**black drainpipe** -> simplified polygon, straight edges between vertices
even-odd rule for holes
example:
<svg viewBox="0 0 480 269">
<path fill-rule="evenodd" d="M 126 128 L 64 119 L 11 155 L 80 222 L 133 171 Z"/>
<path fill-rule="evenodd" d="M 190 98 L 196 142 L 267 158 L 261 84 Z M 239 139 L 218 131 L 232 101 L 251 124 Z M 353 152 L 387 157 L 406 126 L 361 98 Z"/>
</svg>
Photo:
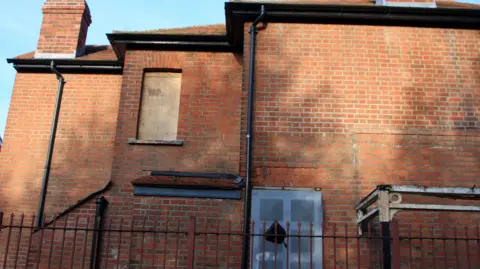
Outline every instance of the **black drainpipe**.
<svg viewBox="0 0 480 269">
<path fill-rule="evenodd" d="M 252 24 L 249 31 L 250 35 L 250 53 L 249 70 L 248 93 L 247 130 L 246 143 L 246 184 L 245 189 L 244 212 L 244 237 L 242 249 L 242 269 L 248 269 L 248 256 L 249 238 L 250 226 L 251 192 L 250 180 L 251 168 L 253 131 L 252 130 L 254 91 L 254 79 L 255 57 L 255 49 L 257 29 L 257 24 L 265 18 L 265 8 L 262 4 L 260 15 Z"/>
<path fill-rule="evenodd" d="M 101 239 L 101 232 L 103 228 L 104 218 L 104 214 L 106 207 L 109 203 L 103 196 L 96 198 L 96 210 L 94 227 L 94 231 L 92 241 L 89 269 L 94 269 L 98 268 L 99 256 L 99 250 L 101 249 L 100 245 Z"/>
<path fill-rule="evenodd" d="M 66 82 L 62 75 L 55 67 L 54 61 L 52 61 L 50 67 L 52 73 L 56 74 L 57 79 L 59 82 L 57 95 L 55 109 L 50 137 L 45 168 L 40 199 L 39 209 L 38 210 L 36 227 L 40 229 L 43 225 L 43 220 L 45 203 L 46 197 L 51 164 L 57 128 L 62 96 L 64 86 Z"/>
</svg>

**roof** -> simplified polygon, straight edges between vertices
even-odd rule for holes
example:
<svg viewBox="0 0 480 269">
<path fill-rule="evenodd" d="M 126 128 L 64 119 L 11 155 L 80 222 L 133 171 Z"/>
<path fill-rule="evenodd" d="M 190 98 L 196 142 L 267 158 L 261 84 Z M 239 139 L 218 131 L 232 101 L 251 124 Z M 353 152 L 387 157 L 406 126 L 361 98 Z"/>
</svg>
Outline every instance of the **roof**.
<svg viewBox="0 0 480 269">
<path fill-rule="evenodd" d="M 264 3 L 287 4 L 305 4 L 326 5 L 374 5 L 376 1 L 364 0 L 262 0 L 231 0 L 230 2 L 253 3 Z"/>
<path fill-rule="evenodd" d="M 469 29 L 479 29 L 479 17 L 480 5 L 457 2 L 453 0 L 436 0 L 437 8 L 405 8 L 376 6 L 374 0 L 265 0 L 234 0 L 225 4 L 227 25 L 217 24 L 165 29 L 159 29 L 140 31 L 116 31 L 112 34 L 107 34 L 110 42 L 114 47 L 108 46 L 87 46 L 85 55 L 68 60 L 69 64 L 80 65 L 81 60 L 85 62 L 118 61 L 123 64 L 123 59 L 127 46 L 132 49 L 178 50 L 183 51 L 214 51 L 227 52 L 240 51 L 243 47 L 243 26 L 245 22 L 251 22 L 257 18 L 261 4 L 266 6 L 269 20 L 273 22 L 281 22 L 376 25 L 430 27 Z M 14 64 L 19 61 L 29 61 L 38 60 L 38 64 L 45 64 L 34 57 L 35 51 L 7 60 Z M 32 65 L 25 62 L 24 65 Z M 119 65 L 116 62 L 111 65 Z"/>
<path fill-rule="evenodd" d="M 85 55 L 71 59 L 74 60 L 117 60 L 116 54 L 111 46 L 103 45 L 87 45 Z M 35 51 L 31 51 L 33 52 L 26 53 L 15 57 L 14 59 L 34 59 Z"/>
<path fill-rule="evenodd" d="M 120 33 L 153 34 L 181 34 L 204 35 L 222 35 L 226 34 L 226 29 L 225 24 L 212 24 L 210 25 L 206 25 L 192 26 L 176 28 L 169 28 L 149 30 L 141 31 L 112 31 L 115 33 Z"/>
<path fill-rule="evenodd" d="M 128 31 L 114 30 L 113 33 L 151 34 L 162 34 L 195 35 L 221 35 L 226 33 L 225 24 L 212 24 L 208 25 L 203 25 L 172 28 L 163 28 L 150 30 Z M 229 2 L 241 2 L 250 3 L 254 2 L 263 3 L 292 4 L 307 4 L 330 5 L 350 5 L 371 6 L 375 6 L 375 1 L 369 0 L 262 0 L 232 0 Z M 451 0 L 437 0 L 436 3 L 438 8 L 457 8 L 480 9 L 480 4 L 476 4 L 462 3 Z"/>
<path fill-rule="evenodd" d="M 256 3 L 265 3 L 288 4 L 307 4 L 330 5 L 353 5 L 372 6 L 376 5 L 374 0 L 262 0 L 232 0 L 230 2 Z M 480 4 L 463 3 L 452 0 L 437 0 L 436 2 L 437 8 L 459 8 L 476 9 L 480 9 Z M 409 0 L 404 0 L 405 2 L 409 2 Z"/>
<path fill-rule="evenodd" d="M 443 1 L 439 1 L 437 0 L 437 7 L 440 8 L 456 8 L 475 9 L 480 9 L 480 4 L 461 3 L 459 2 L 445 0 Z"/>
</svg>

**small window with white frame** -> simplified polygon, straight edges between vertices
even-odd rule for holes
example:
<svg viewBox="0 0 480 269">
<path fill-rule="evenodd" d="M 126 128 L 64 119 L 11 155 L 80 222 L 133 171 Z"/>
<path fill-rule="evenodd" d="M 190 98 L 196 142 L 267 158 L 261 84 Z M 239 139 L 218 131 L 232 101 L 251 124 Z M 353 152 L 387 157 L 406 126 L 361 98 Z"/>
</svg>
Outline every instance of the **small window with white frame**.
<svg viewBox="0 0 480 269">
<path fill-rule="evenodd" d="M 273 226 L 275 221 L 287 232 L 287 236 L 282 244 L 267 241 L 264 236 L 254 236 L 253 241 L 253 268 L 258 269 L 266 269 L 275 268 L 282 269 L 289 268 L 293 269 L 310 268 L 311 261 L 314 269 L 322 269 L 322 240 L 320 236 L 322 235 L 322 218 L 323 214 L 322 205 L 322 197 L 321 192 L 313 189 L 254 189 L 252 192 L 252 204 L 251 217 L 254 224 L 252 232 L 257 235 L 268 233 L 269 227 L 279 227 Z"/>
</svg>

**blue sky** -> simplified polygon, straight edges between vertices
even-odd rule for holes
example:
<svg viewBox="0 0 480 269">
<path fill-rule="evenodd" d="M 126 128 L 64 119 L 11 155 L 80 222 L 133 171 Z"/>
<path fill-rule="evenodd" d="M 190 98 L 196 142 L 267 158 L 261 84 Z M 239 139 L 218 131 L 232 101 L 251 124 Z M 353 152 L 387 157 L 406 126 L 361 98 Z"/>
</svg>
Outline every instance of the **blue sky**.
<svg viewBox="0 0 480 269">
<path fill-rule="evenodd" d="M 89 29 L 87 40 L 87 44 L 109 44 L 105 34 L 114 30 L 141 30 L 179 27 L 203 24 L 225 23 L 224 10 L 224 0 L 111 0 L 87 0 L 92 14 L 92 23 Z M 36 49 L 42 18 L 41 8 L 46 0 L 3 0 L 0 12 L 0 34 L 2 42 L 0 42 L 0 136 L 3 137 L 13 85 L 15 78 L 15 71 L 11 65 L 6 63 L 6 58 L 10 58 Z"/>
<path fill-rule="evenodd" d="M 224 23 L 224 0 L 92 0 L 88 0 L 92 15 L 93 22 L 89 30 L 87 44 L 109 44 L 104 34 L 116 30 L 137 30 L 179 27 L 203 24 Z M 15 71 L 12 66 L 6 63 L 5 59 L 24 53 L 35 50 L 38 38 L 42 18 L 41 7 L 45 0 L 3 0 L 0 12 L 0 35 L 3 39 L 0 43 L 0 136 L 3 136 L 15 75 Z M 480 3 L 480 0 L 462 0 L 462 2 Z"/>
</svg>

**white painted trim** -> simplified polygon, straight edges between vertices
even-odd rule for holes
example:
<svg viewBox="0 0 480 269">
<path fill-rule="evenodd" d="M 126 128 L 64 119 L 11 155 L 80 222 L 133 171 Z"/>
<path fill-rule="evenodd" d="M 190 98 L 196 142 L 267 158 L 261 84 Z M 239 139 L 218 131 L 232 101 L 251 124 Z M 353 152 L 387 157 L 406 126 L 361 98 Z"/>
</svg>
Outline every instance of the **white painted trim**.
<svg viewBox="0 0 480 269">
<path fill-rule="evenodd" d="M 368 195 L 368 196 L 359 203 L 357 204 L 356 208 L 357 212 L 359 210 L 367 209 L 367 208 L 378 200 L 378 194 L 379 190 L 378 189 L 376 190 Z"/>
<path fill-rule="evenodd" d="M 451 211 L 472 212 L 480 212 L 480 207 L 478 206 L 464 206 L 448 205 L 426 204 L 390 204 L 390 209 L 411 210 L 425 210 L 446 211 Z M 390 221 L 392 220 L 387 220 Z"/>
<path fill-rule="evenodd" d="M 449 195 L 464 196 L 469 195 L 480 196 L 480 188 L 476 188 L 454 187 L 422 187 L 410 185 L 391 185 L 391 192 L 408 193 L 433 194 L 440 195 Z"/>
<path fill-rule="evenodd" d="M 34 58 L 39 59 L 72 59 L 76 57 L 76 53 L 75 52 L 71 54 L 50 53 L 41 53 L 35 52 L 35 54 Z"/>
<path fill-rule="evenodd" d="M 390 185 L 383 189 L 372 192 L 356 206 L 357 214 L 358 233 L 362 235 L 362 224 L 368 220 L 378 212 L 380 222 L 388 222 L 392 221 L 394 215 L 399 212 L 405 210 L 443 211 L 462 212 L 480 212 L 480 206 L 467 206 L 455 205 L 433 204 L 402 204 L 401 193 L 410 194 L 421 194 L 430 196 L 434 196 L 460 198 L 475 199 L 480 196 L 480 188 L 450 187 L 431 187 L 407 185 Z M 368 207 L 370 206 L 372 201 L 378 201 L 376 209 L 368 211 Z M 392 201 L 392 195 L 398 195 L 398 200 Z"/>
<path fill-rule="evenodd" d="M 370 211 L 364 215 L 360 217 L 357 217 L 357 224 L 361 224 L 364 220 L 368 219 L 379 213 L 379 209 L 378 208 L 374 208 L 374 209 Z"/>
<path fill-rule="evenodd" d="M 429 3 L 425 3 L 407 2 L 408 1 L 402 2 L 388 2 L 388 0 L 381 0 L 376 2 L 377 5 L 395 7 L 402 7 L 421 8 L 435 8 L 437 7 L 435 2 Z"/>
</svg>

